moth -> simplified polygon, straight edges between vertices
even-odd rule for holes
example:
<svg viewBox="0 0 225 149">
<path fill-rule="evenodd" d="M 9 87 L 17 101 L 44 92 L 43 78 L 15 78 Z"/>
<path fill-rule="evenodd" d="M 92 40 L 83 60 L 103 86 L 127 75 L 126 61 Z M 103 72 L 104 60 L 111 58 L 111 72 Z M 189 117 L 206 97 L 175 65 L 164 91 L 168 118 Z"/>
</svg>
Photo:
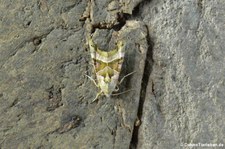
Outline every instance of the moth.
<svg viewBox="0 0 225 149">
<path fill-rule="evenodd" d="M 108 52 L 100 50 L 97 46 L 93 41 L 91 37 L 89 36 L 88 38 L 88 42 L 93 65 L 94 65 L 94 68 L 96 76 L 96 82 L 92 77 L 88 76 L 87 77 L 94 82 L 95 86 L 98 87 L 99 91 L 93 101 L 97 100 L 100 95 L 106 95 L 104 96 L 109 97 L 111 96 L 113 91 L 117 91 L 116 87 L 117 87 L 119 81 L 118 81 L 125 55 L 124 43 L 122 41 L 118 41 L 115 49 L 112 50 Z M 123 80 L 122 78 L 120 82 Z"/>
</svg>

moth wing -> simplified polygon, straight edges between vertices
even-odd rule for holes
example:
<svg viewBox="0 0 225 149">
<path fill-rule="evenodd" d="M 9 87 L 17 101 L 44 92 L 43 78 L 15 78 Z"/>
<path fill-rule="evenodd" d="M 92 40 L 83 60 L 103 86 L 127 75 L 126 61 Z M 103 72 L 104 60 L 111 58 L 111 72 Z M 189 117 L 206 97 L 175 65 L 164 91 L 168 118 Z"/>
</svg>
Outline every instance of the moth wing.
<svg viewBox="0 0 225 149">
<path fill-rule="evenodd" d="M 96 51 L 97 47 L 94 43 L 91 37 L 89 37 L 88 40 L 89 47 L 92 59 L 95 59 L 96 57 Z"/>
</svg>

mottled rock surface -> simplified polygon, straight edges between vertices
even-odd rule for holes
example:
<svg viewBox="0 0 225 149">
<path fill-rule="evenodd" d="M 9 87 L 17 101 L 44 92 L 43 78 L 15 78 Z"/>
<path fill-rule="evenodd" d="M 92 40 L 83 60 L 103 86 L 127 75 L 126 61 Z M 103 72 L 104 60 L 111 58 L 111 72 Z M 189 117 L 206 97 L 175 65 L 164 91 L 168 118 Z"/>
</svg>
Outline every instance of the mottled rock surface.
<svg viewBox="0 0 225 149">
<path fill-rule="evenodd" d="M 86 0 L 60 0 L 56 1 L 50 0 L 24 0 L 6 1 L 0 0 L 0 114 L 0 148 L 47 148 L 85 148 L 108 149 L 112 148 L 119 149 L 134 148 L 145 149 L 154 148 L 158 149 L 165 148 L 185 148 L 188 144 L 207 143 L 225 145 L 225 77 L 225 49 L 224 43 L 225 33 L 224 27 L 225 21 L 225 0 L 186 0 L 182 1 L 144 0 L 127 1 L 123 0 Z M 94 42 L 102 49 L 108 51 L 114 48 L 117 41 L 122 40 L 125 44 L 126 54 L 120 78 L 131 72 L 136 72 L 124 80 L 119 91 L 126 93 L 108 98 L 101 96 L 98 101 L 91 103 L 98 91 L 95 85 L 85 75 L 95 76 L 86 40 L 87 34 L 92 34 Z"/>
<path fill-rule="evenodd" d="M 159 149 L 166 148 L 184 148 L 189 144 L 196 144 L 200 143 L 204 144 L 223 144 L 223 149 L 225 146 L 225 91 L 225 68 L 225 47 L 224 43 L 225 35 L 224 27 L 225 21 L 225 1 L 220 0 L 209 1 L 205 0 L 165 1 L 152 0 L 150 3 L 146 3 L 140 6 L 138 17 L 141 17 L 149 29 L 149 33 L 154 44 L 152 57 L 154 62 L 152 67 L 142 111 L 142 124 L 139 129 L 138 138 L 138 148 L 148 149 L 151 148 Z M 203 147 L 197 146 L 197 148 L 205 148 Z"/>
</svg>

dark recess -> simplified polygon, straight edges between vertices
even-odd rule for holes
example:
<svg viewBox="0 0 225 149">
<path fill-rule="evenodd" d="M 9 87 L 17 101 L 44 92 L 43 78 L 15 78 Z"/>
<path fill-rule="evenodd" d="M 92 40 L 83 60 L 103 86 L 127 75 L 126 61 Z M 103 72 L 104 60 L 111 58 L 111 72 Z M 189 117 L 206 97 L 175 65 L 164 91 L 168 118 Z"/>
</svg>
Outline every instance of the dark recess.
<svg viewBox="0 0 225 149">
<path fill-rule="evenodd" d="M 132 17 L 136 18 L 141 19 L 142 15 L 140 14 L 142 13 L 141 9 L 142 9 L 144 5 L 149 5 L 147 4 L 151 2 L 151 0 L 145 0 L 141 1 L 133 10 L 132 13 Z"/>
<path fill-rule="evenodd" d="M 117 20 L 119 23 L 113 26 L 113 28 L 115 31 L 119 31 L 126 23 L 126 19 L 127 20 L 132 16 L 130 14 L 124 13 L 117 13 Z"/>
<path fill-rule="evenodd" d="M 142 78 L 141 91 L 140 97 L 138 110 L 138 114 L 137 114 L 139 119 L 141 120 L 143 112 L 143 108 L 146 96 L 147 85 L 148 85 L 150 75 L 152 70 L 153 58 L 153 53 L 152 53 L 154 45 L 150 37 L 148 28 L 146 25 L 147 31 L 147 39 L 148 47 L 147 54 L 145 62 L 145 66 L 143 76 Z M 137 148 L 138 141 L 139 127 L 141 126 L 134 126 L 133 133 L 131 141 L 130 146 L 131 149 Z"/>
<path fill-rule="evenodd" d="M 49 94 L 48 99 L 48 105 L 46 109 L 48 112 L 54 111 L 56 109 L 61 106 L 63 106 L 62 101 L 61 103 L 62 97 L 62 90 L 61 92 L 62 88 L 57 88 L 53 86 L 52 87 L 46 90 Z"/>
<path fill-rule="evenodd" d="M 33 44 L 36 46 L 40 45 L 42 41 L 41 38 L 42 37 L 34 37 L 33 40 Z"/>
<path fill-rule="evenodd" d="M 81 122 L 81 120 L 82 120 L 80 116 L 76 115 L 73 116 L 69 119 L 71 120 L 69 120 L 63 124 L 62 125 L 57 131 L 57 132 L 61 134 L 69 131 L 79 126 Z"/>
</svg>

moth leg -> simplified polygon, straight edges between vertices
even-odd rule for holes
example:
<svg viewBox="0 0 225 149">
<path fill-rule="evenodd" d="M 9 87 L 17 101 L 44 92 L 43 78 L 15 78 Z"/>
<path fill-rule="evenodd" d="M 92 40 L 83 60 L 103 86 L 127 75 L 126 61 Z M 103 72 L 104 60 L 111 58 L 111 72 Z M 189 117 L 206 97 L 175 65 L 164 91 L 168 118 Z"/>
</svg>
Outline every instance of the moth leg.
<svg viewBox="0 0 225 149">
<path fill-rule="evenodd" d="M 102 93 L 102 91 L 98 92 L 96 96 L 92 101 L 91 103 L 95 102 Z"/>
<path fill-rule="evenodd" d="M 86 76 L 94 83 L 96 87 L 99 87 L 95 80 L 91 77 L 85 74 L 85 76 Z"/>
<path fill-rule="evenodd" d="M 116 92 L 119 91 L 119 86 L 117 84 L 114 91 Z"/>
<path fill-rule="evenodd" d="M 111 94 L 113 96 L 115 96 L 123 94 L 134 90 L 135 89 L 130 89 L 128 90 L 127 90 L 123 92 Z"/>
<path fill-rule="evenodd" d="M 123 77 L 119 82 L 118 84 L 121 84 L 124 80 L 125 78 L 131 75 L 137 71 L 133 71 L 133 72 L 126 74 L 128 75 L 123 76 Z"/>
</svg>

